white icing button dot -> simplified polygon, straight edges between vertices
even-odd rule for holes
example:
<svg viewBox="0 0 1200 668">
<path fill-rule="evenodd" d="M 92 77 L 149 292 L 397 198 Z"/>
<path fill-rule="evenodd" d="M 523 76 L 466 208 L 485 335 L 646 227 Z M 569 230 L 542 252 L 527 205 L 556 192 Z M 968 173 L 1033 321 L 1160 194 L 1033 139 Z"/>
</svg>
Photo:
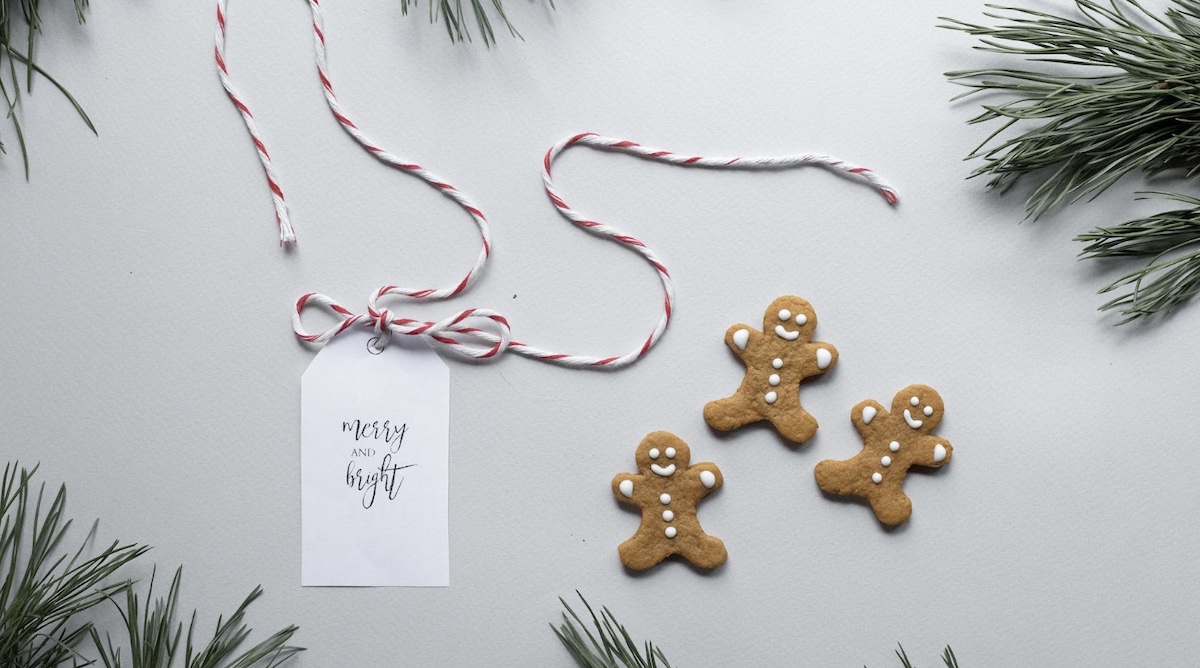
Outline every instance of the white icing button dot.
<svg viewBox="0 0 1200 668">
<path fill-rule="evenodd" d="M 777 386 L 780 382 L 780 376 L 777 374 L 771 374 L 768 379 L 768 383 L 772 386 Z"/>
<path fill-rule="evenodd" d="M 934 408 L 931 406 L 926 406 L 923 410 L 924 415 L 926 416 L 930 416 L 934 413 Z"/>
<path fill-rule="evenodd" d="M 733 335 L 733 341 L 740 349 L 744 350 L 747 346 L 749 335 L 749 331 L 745 329 L 738 329 Z"/>
<path fill-rule="evenodd" d="M 664 510 L 662 514 L 663 520 L 668 522 L 673 521 L 674 517 L 673 511 L 669 510 Z"/>
<path fill-rule="evenodd" d="M 862 412 L 862 422 L 869 425 L 877 413 L 877 409 L 872 406 L 865 406 Z"/>
<path fill-rule="evenodd" d="M 649 457 L 653 459 L 657 459 L 660 455 L 660 451 L 656 448 L 652 448 L 649 452 Z"/>
<path fill-rule="evenodd" d="M 716 483 L 715 475 L 711 471 L 705 470 L 700 472 L 700 479 L 703 485 L 711 490 Z"/>
<path fill-rule="evenodd" d="M 672 539 L 677 536 L 677 531 L 675 527 L 666 527 L 665 533 L 666 537 Z"/>
<path fill-rule="evenodd" d="M 900 448 L 900 443 L 897 441 L 892 441 L 889 445 L 889 449 L 893 452 L 897 452 Z"/>
<path fill-rule="evenodd" d="M 881 483 L 883 479 L 882 473 L 876 472 L 872 474 L 872 481 L 877 484 Z"/>
<path fill-rule="evenodd" d="M 942 444 L 936 444 L 934 451 L 934 462 L 941 462 L 946 458 L 947 452 L 945 448 Z"/>
<path fill-rule="evenodd" d="M 633 482 L 630 480 L 622 480 L 619 485 L 619 489 L 621 494 L 627 498 L 632 498 L 633 494 Z"/>
<path fill-rule="evenodd" d="M 890 466 L 892 460 L 890 456 L 883 456 L 881 459 L 881 464 L 885 467 Z"/>
<path fill-rule="evenodd" d="M 773 391 L 766 393 L 764 398 L 765 402 L 769 404 L 774 404 L 777 399 L 777 393 Z"/>
<path fill-rule="evenodd" d="M 773 368 L 777 369 L 781 369 L 783 365 L 783 360 L 780 358 L 775 358 L 772 363 Z"/>
<path fill-rule="evenodd" d="M 676 449 L 673 447 L 668 447 L 665 452 L 666 458 L 674 458 L 676 455 Z"/>
<path fill-rule="evenodd" d="M 671 497 L 668 493 L 663 493 L 660 497 L 660 502 L 664 505 L 668 505 L 671 501 Z"/>
<path fill-rule="evenodd" d="M 910 399 L 911 406 L 915 406 L 919 405 L 920 401 L 918 397 L 915 396 Z"/>
<path fill-rule="evenodd" d="M 799 325 L 804 326 L 807 322 L 807 316 L 804 314 L 798 314 L 795 319 L 795 322 Z"/>
<path fill-rule="evenodd" d="M 779 310 L 778 318 L 783 321 L 789 320 L 792 316 L 791 312 L 787 309 Z"/>
<path fill-rule="evenodd" d="M 832 361 L 832 356 L 830 352 L 823 348 L 817 349 L 816 357 L 818 368 L 823 370 L 829 367 Z"/>
</svg>

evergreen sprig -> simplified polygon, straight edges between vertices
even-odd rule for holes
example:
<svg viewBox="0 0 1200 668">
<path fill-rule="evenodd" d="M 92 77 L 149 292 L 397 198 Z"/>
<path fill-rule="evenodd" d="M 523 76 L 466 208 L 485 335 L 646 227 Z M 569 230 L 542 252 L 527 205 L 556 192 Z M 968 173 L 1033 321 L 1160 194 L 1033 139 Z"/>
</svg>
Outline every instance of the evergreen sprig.
<svg viewBox="0 0 1200 668">
<path fill-rule="evenodd" d="M 945 18 L 943 26 L 981 38 L 976 50 L 1022 57 L 1038 66 L 1030 69 L 981 69 L 946 73 L 947 78 L 970 89 L 955 99 L 982 93 L 1000 93 L 1006 101 L 987 105 L 970 123 L 1000 122 L 1000 126 L 967 157 L 984 161 L 969 176 L 989 176 L 988 186 L 1003 191 L 1035 173 L 1041 180 L 1026 202 L 1027 217 L 1036 218 L 1058 205 L 1098 195 L 1126 174 L 1139 170 L 1149 177 L 1173 169 L 1190 178 L 1200 174 L 1200 0 L 1177 0 L 1160 16 L 1134 0 L 1075 0 L 1077 16 L 1062 16 L 1021 8 L 990 5 L 986 16 L 1001 23 L 992 27 Z M 1118 309 L 1124 317 L 1122 323 L 1179 307 L 1198 291 L 1200 227 L 1187 224 L 1197 213 L 1173 211 L 1112 227 L 1100 227 L 1078 238 L 1091 244 L 1080 254 L 1087 258 L 1136 258 L 1146 263 L 1103 289 L 1102 293 L 1122 289 L 1126 292 L 1102 305 L 1101 310 Z M 1200 207 L 1199 201 L 1180 195 L 1164 196 Z"/>
<path fill-rule="evenodd" d="M 588 626 L 563 598 L 559 599 L 566 612 L 562 613 L 562 622 L 557 628 L 551 623 L 551 628 L 581 668 L 672 668 L 661 649 L 648 640 L 641 646 L 634 642 L 624 625 L 620 624 L 608 607 L 602 607 L 599 616 L 580 592 L 575 591 L 591 616 L 591 626 L 595 628 L 595 635 L 589 630 Z M 947 645 L 941 657 L 947 668 L 959 668 L 957 660 L 951 648 Z M 914 668 L 901 645 L 896 653 L 904 668 Z"/>
<path fill-rule="evenodd" d="M 42 76 L 63 94 L 89 129 L 95 134 L 96 128 L 81 106 L 63 86 L 35 62 L 35 43 L 43 28 L 39 11 L 41 0 L 0 0 L 0 91 L 21 152 L 26 179 L 30 171 L 28 151 L 17 108 L 22 95 L 22 87 L 27 94 L 32 88 L 35 73 Z M 78 20 L 82 23 L 89 0 L 73 0 Z M 13 31 L 19 25 L 25 26 L 25 38 L 21 41 L 19 31 Z M 0 140 L 0 152 L 8 153 L 4 145 Z"/>
<path fill-rule="evenodd" d="M 440 20 L 444 25 L 452 42 L 471 41 L 472 37 L 467 18 L 468 9 L 463 7 L 463 0 L 428 0 L 430 19 L 433 24 Z M 474 17 L 477 28 L 485 45 L 495 44 L 495 34 L 487 4 L 491 5 L 492 9 L 513 37 L 520 38 L 520 34 L 510 21 L 505 11 L 501 0 L 469 0 L 469 11 Z M 416 5 L 419 0 L 401 0 L 402 14 L 407 15 L 410 4 Z M 554 8 L 554 0 L 548 0 L 550 6 Z"/>
<path fill-rule="evenodd" d="M 127 590 L 124 607 L 116 604 L 125 624 L 124 633 L 128 647 L 129 664 L 124 664 L 122 657 L 122 648 L 115 645 L 109 633 L 103 640 L 95 629 L 89 631 L 104 668 L 173 668 L 178 654 L 184 625 L 176 620 L 182 572 L 180 567 L 175 574 L 166 596 L 151 600 L 154 594 L 154 576 L 151 580 L 144 604 L 132 586 Z M 284 628 L 239 654 L 237 650 L 253 631 L 243 623 L 247 608 L 264 592 L 257 586 L 228 619 L 219 618 L 211 639 L 202 647 L 197 647 L 193 641 L 196 629 L 196 613 L 192 612 L 184 648 L 182 668 L 273 668 L 283 664 L 304 649 L 286 644 L 299 628 L 293 625 Z"/>
<path fill-rule="evenodd" d="M 31 479 L 38 468 L 25 469 L 12 462 L 6 465 L 0 484 L 0 655 L 0 667 L 53 668 L 64 665 L 87 665 L 74 648 L 91 630 L 91 623 L 80 619 L 83 614 L 129 586 L 128 582 L 107 583 L 108 579 L 120 568 L 145 552 L 147 547 L 114 542 L 91 558 L 84 556 L 96 532 L 96 523 L 74 552 L 60 549 L 72 522 L 63 516 L 67 492 L 62 485 L 47 506 L 44 483 L 35 489 Z"/>
</svg>

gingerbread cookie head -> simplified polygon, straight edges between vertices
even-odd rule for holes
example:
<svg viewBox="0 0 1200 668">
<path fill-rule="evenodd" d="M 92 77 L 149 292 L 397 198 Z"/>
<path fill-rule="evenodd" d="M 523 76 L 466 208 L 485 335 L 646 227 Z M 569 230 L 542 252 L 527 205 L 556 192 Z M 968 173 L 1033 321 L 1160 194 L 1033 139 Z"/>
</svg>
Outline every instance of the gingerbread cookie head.
<svg viewBox="0 0 1200 668">
<path fill-rule="evenodd" d="M 789 295 L 775 299 L 763 315 L 763 334 L 772 335 L 784 341 L 809 342 L 812 338 L 817 322 L 815 311 L 807 301 L 799 297 Z"/>
<path fill-rule="evenodd" d="M 642 440 L 635 454 L 635 458 L 640 472 L 644 475 L 652 475 L 663 478 L 668 478 L 684 471 L 688 468 L 690 461 L 690 450 L 687 444 L 675 435 L 668 432 L 661 431 L 653 433 Z"/>
<path fill-rule="evenodd" d="M 941 422 L 944 412 L 944 405 L 941 397 L 936 390 L 925 385 L 915 384 L 907 387 L 896 394 L 892 403 L 891 414 L 898 417 L 902 416 L 906 426 L 915 432 L 928 435 Z"/>
</svg>

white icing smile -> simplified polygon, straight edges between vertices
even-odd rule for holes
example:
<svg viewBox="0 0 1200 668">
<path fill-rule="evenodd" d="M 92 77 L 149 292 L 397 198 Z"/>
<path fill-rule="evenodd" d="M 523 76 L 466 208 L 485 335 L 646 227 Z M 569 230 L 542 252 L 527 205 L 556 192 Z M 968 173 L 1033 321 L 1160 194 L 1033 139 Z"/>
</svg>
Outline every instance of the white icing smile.
<svg viewBox="0 0 1200 668">
<path fill-rule="evenodd" d="M 798 331 L 793 332 L 786 329 L 781 325 L 777 325 L 775 328 L 775 332 L 779 337 L 789 341 L 797 340 L 801 333 Z"/>
<path fill-rule="evenodd" d="M 909 410 L 905 409 L 903 413 L 905 420 L 909 427 L 915 429 L 919 429 L 923 425 L 923 421 L 912 418 Z"/>
<path fill-rule="evenodd" d="M 660 476 L 667 477 L 673 475 L 676 470 L 675 464 L 671 464 L 665 467 L 660 466 L 656 464 L 651 464 L 651 470 L 656 474 Z"/>
</svg>

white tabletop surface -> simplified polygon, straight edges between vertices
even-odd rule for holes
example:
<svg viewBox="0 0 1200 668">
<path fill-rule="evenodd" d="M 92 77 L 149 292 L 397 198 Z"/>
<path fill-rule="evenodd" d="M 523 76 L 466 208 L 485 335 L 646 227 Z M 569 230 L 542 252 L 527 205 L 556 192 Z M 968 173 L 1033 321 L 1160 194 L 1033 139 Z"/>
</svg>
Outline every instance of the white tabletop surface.
<svg viewBox="0 0 1200 668">
<path fill-rule="evenodd" d="M 871 167 L 897 186 L 902 202 L 894 209 L 870 189 L 816 168 L 760 173 L 691 170 L 577 148 L 557 163 L 557 183 L 572 206 L 641 238 L 662 257 L 678 284 L 676 317 L 661 342 L 640 364 L 612 373 L 567 370 L 510 355 L 485 366 L 451 361 L 450 588 L 300 588 L 299 381 L 314 352 L 292 336 L 290 310 L 300 293 L 321 291 L 358 310 L 381 284 L 453 285 L 474 261 L 479 239 L 468 217 L 422 183 L 375 162 L 333 122 L 315 75 L 307 4 L 231 1 L 228 61 L 274 155 L 301 242 L 294 253 L 280 250 L 265 180 L 241 120 L 219 85 L 212 57 L 212 1 L 94 2 L 81 28 L 66 7 L 48 7 L 40 62 L 80 99 L 100 131 L 95 138 L 44 80 L 21 103 L 33 174 L 25 182 L 11 128 L 0 123 L 4 211 L 0 247 L 0 451 L 69 486 L 69 511 L 84 523 L 101 517 L 101 536 L 148 543 L 161 570 L 185 564 L 185 602 L 209 625 L 260 582 L 266 591 L 249 620 L 262 633 L 296 622 L 305 652 L 295 666 L 570 666 L 548 625 L 575 590 L 612 609 L 638 639 L 655 639 L 676 666 L 892 666 L 898 640 L 923 667 L 951 643 L 965 666 L 1195 665 L 1198 560 L 1195 406 L 1200 305 L 1148 326 L 1116 327 L 1095 292 L 1122 268 L 1076 261 L 1074 235 L 1156 209 L 1131 194 L 1145 184 L 1130 178 L 1099 199 L 1022 226 L 1022 193 L 992 194 L 961 159 L 993 128 L 966 125 L 978 104 L 948 102 L 957 91 L 943 71 L 1008 62 L 971 51 L 972 38 L 935 27 L 940 15 L 980 20 L 983 2 L 610 2 L 506 3 L 525 40 L 454 47 L 421 7 L 405 19 L 396 0 L 326 1 L 330 66 L 341 98 L 360 126 L 391 151 L 425 165 L 473 196 L 494 223 L 495 253 L 480 283 L 454 302 L 394 308 L 432 320 L 473 305 L 506 314 L 517 338 L 548 348 L 607 356 L 637 347 L 658 317 L 662 297 L 654 273 L 637 255 L 578 230 L 557 215 L 540 188 L 540 156 L 559 138 L 585 130 L 703 156 L 824 152 Z M 729 324 L 759 323 L 767 303 L 783 293 L 807 297 L 820 315 L 817 337 L 839 347 L 839 366 L 801 392 L 822 428 L 810 443 L 790 447 L 768 428 L 715 435 L 700 416 L 705 402 L 733 392 L 744 370 L 721 340 Z M 816 462 L 859 452 L 848 409 L 917 382 L 937 387 L 947 406 L 938 434 L 955 445 L 953 462 L 936 474 L 910 474 L 913 520 L 886 532 L 864 505 L 825 498 L 811 475 Z M 615 550 L 639 521 L 611 498 L 611 476 L 631 469 L 638 440 L 657 429 L 673 431 L 724 472 L 726 486 L 699 506 L 702 525 L 728 545 L 729 562 L 707 575 L 673 559 L 643 575 L 625 571 Z"/>
</svg>

